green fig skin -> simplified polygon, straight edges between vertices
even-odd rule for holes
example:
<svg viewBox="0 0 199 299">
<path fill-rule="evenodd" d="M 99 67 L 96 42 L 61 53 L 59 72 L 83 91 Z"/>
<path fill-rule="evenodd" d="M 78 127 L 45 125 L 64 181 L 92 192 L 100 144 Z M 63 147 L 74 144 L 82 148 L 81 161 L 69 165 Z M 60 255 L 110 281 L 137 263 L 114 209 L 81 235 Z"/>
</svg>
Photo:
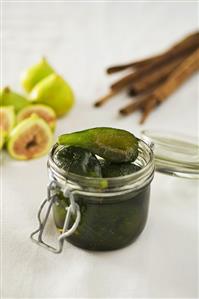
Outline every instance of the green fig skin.
<svg viewBox="0 0 199 299">
<path fill-rule="evenodd" d="M 56 115 L 53 109 L 50 107 L 46 105 L 39 104 L 35 104 L 33 105 L 29 105 L 29 106 L 22 109 L 17 115 L 17 123 L 18 123 L 27 118 L 31 116 L 31 114 L 35 114 L 42 118 L 43 120 L 47 122 L 53 132 L 55 132 L 54 131 L 56 127 Z"/>
<path fill-rule="evenodd" d="M 56 74 L 52 74 L 45 78 L 41 81 L 35 86 L 30 94 L 30 98 L 34 103 L 38 103 L 45 104 L 51 107 L 55 112 L 57 116 L 58 117 L 62 116 L 69 111 L 72 107 L 74 103 L 74 97 L 73 92 L 71 88 L 68 84 L 69 83 L 65 82 L 63 78 Z"/>
<path fill-rule="evenodd" d="M 18 124 L 14 128 L 9 135 L 7 144 L 7 148 L 8 152 L 12 158 L 19 160 L 28 160 L 38 158 L 48 153 L 52 145 L 53 139 L 53 135 L 51 130 L 47 123 L 43 119 L 38 117 L 38 116 L 33 114 L 29 118 L 25 119 Z"/>
<path fill-rule="evenodd" d="M 13 128 L 15 124 L 16 120 L 15 111 L 13 106 L 0 106 L 0 133 L 8 135 Z"/>
<path fill-rule="evenodd" d="M 16 114 L 17 113 L 22 109 L 27 106 L 31 104 L 29 100 L 28 100 L 24 97 L 17 93 L 13 91 L 8 87 L 6 87 L 0 90 L 0 106 L 14 106 L 15 110 Z"/>
<path fill-rule="evenodd" d="M 96 157 L 90 152 L 84 149 L 77 147 L 70 146 L 68 147 L 64 147 L 58 150 L 54 155 L 53 159 L 55 163 L 58 167 L 63 169 L 67 172 L 69 172 L 83 176 L 90 177 L 102 177 L 101 167 L 100 163 Z"/>
<path fill-rule="evenodd" d="M 8 134 L 0 129 L 0 149 L 1 151 L 6 141 L 7 135 Z"/>
<path fill-rule="evenodd" d="M 58 139 L 58 143 L 64 145 L 71 145 L 80 147 L 84 148 L 101 157 L 109 161 L 117 163 L 134 161 L 138 155 L 138 140 L 134 135 L 129 132 L 124 130 L 104 127 L 98 127 L 100 128 L 95 128 L 81 131 L 68 134 L 61 135 Z"/>
<path fill-rule="evenodd" d="M 101 163 L 102 173 L 104 178 L 118 177 L 122 176 L 129 175 L 138 171 L 139 169 L 140 171 L 140 167 L 135 164 L 129 163 L 128 162 L 124 163 L 111 163 L 107 161 L 103 160 Z"/>
<path fill-rule="evenodd" d="M 37 83 L 51 74 L 55 72 L 51 66 L 49 64 L 45 58 L 42 58 L 38 63 L 29 68 L 25 71 L 24 72 L 21 77 L 21 84 L 23 88 L 27 93 L 31 92 L 31 91 Z"/>
</svg>

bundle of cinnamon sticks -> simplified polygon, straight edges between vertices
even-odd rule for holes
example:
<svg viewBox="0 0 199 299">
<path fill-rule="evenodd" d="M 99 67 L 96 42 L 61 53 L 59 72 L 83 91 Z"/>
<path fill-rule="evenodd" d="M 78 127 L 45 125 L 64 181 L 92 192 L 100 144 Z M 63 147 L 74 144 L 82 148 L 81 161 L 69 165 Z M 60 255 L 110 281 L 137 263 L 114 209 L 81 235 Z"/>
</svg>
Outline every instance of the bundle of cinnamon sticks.
<svg viewBox="0 0 199 299">
<path fill-rule="evenodd" d="M 186 37 L 170 48 L 163 53 L 143 60 L 133 62 L 126 64 L 109 67 L 106 71 L 111 74 L 125 70 L 129 72 L 119 80 L 115 82 L 111 85 L 108 93 L 96 101 L 94 105 L 95 107 L 99 107 L 106 103 L 114 96 L 124 90 L 126 90 L 129 96 L 133 98 L 130 103 L 119 111 L 120 114 L 125 115 L 131 114 L 135 111 L 140 110 L 142 114 L 140 123 L 144 123 L 149 114 L 160 104 L 164 102 L 174 91 L 199 69 L 199 32 L 196 32 Z"/>
</svg>

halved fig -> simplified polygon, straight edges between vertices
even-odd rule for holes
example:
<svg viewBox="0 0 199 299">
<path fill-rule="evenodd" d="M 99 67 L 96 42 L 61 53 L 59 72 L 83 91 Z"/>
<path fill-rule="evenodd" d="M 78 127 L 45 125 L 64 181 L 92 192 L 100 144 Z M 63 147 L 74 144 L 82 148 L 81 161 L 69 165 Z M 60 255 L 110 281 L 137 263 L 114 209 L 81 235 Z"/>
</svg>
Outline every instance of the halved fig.
<svg viewBox="0 0 199 299">
<path fill-rule="evenodd" d="M 0 151 L 2 149 L 5 143 L 7 135 L 6 132 L 5 132 L 0 129 Z"/>
<path fill-rule="evenodd" d="M 27 118 L 31 116 L 33 113 L 37 115 L 45 121 L 46 121 L 52 130 L 54 130 L 56 125 L 56 115 L 53 109 L 50 107 L 46 105 L 38 104 L 34 104 L 36 105 L 31 105 L 22 109 L 18 114 L 17 117 L 17 121 L 18 123 Z"/>
<path fill-rule="evenodd" d="M 15 116 L 14 107 L 12 106 L 6 106 L 4 107 L 0 107 L 0 131 L 1 131 L 7 134 L 11 131 L 14 126 L 15 122 Z"/>
<path fill-rule="evenodd" d="M 8 87 L 4 87 L 3 89 L 0 89 L 0 106 L 13 106 L 15 110 L 16 114 L 17 113 L 23 108 L 26 106 L 30 105 L 31 103 L 30 101 L 21 95 L 15 92 Z"/>
<path fill-rule="evenodd" d="M 24 120 L 17 125 L 12 131 L 9 137 L 7 146 L 9 154 L 14 158 L 20 160 L 26 160 L 36 158 L 46 154 L 49 150 L 52 144 L 53 136 L 50 128 L 46 122 L 41 118 L 36 115 L 32 115 L 32 116 Z"/>
</svg>

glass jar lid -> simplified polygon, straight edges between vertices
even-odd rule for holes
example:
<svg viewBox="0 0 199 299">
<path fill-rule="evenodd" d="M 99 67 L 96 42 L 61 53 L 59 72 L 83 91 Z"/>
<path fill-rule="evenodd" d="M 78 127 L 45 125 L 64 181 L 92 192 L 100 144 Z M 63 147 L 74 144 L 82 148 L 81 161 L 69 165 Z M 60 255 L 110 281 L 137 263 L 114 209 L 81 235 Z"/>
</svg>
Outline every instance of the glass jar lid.
<svg viewBox="0 0 199 299">
<path fill-rule="evenodd" d="M 167 132 L 149 130 L 145 130 L 141 132 L 143 140 L 153 148 L 155 160 L 155 165 L 156 171 L 174 176 L 193 179 L 199 179 L 199 145 L 197 138 L 186 136 L 186 135 Z"/>
</svg>

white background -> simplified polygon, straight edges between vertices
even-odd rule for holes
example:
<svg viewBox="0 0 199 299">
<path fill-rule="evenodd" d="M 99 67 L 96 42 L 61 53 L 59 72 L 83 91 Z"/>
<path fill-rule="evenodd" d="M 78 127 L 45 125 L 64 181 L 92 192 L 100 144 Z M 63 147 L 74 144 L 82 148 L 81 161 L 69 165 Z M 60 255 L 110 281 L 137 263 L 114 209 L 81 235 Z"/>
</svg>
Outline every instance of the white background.
<svg viewBox="0 0 199 299">
<path fill-rule="evenodd" d="M 63 254 L 55 255 L 35 245 L 29 240 L 29 234 L 37 225 L 36 214 L 40 203 L 46 195 L 46 186 L 48 181 L 46 169 L 46 157 L 27 162 L 19 162 L 11 159 L 4 152 L 1 159 L 2 197 L 2 243 L 2 297 L 23 298 L 73 298 L 82 297 L 91 298 L 144 297 L 148 298 L 167 297 L 185 298 L 198 297 L 198 279 L 197 225 L 198 217 L 198 187 L 196 182 L 156 174 L 152 186 L 150 211 L 147 226 L 140 238 L 133 245 L 121 250 L 107 253 L 87 252 L 65 243 Z M 118 116 L 117 110 L 131 101 L 123 94 L 116 97 L 100 110 L 92 107 L 94 100 L 106 92 L 109 84 L 115 77 L 108 77 L 104 71 L 107 66 L 145 57 L 162 51 L 184 35 L 197 29 L 198 21 L 198 11 L 197 2 L 186 1 L 157 2 L 96 2 L 62 3 L 46 1 L 25 2 L 7 1 L 3 3 L 2 58 L 2 75 L 3 85 L 8 85 L 21 92 L 19 78 L 22 70 L 35 63 L 44 55 L 59 73 L 63 75 L 72 85 L 76 95 L 76 105 L 69 115 L 58 121 L 55 139 L 59 134 L 95 126 L 111 126 L 130 130 L 139 136 L 141 128 L 163 129 L 185 133 L 189 135 L 197 135 L 198 100 L 197 77 L 191 79 L 150 116 L 144 126 L 138 125 L 139 113 L 123 118 Z M 47 237 L 52 237 L 54 228 L 51 220 L 47 232 Z"/>
</svg>

